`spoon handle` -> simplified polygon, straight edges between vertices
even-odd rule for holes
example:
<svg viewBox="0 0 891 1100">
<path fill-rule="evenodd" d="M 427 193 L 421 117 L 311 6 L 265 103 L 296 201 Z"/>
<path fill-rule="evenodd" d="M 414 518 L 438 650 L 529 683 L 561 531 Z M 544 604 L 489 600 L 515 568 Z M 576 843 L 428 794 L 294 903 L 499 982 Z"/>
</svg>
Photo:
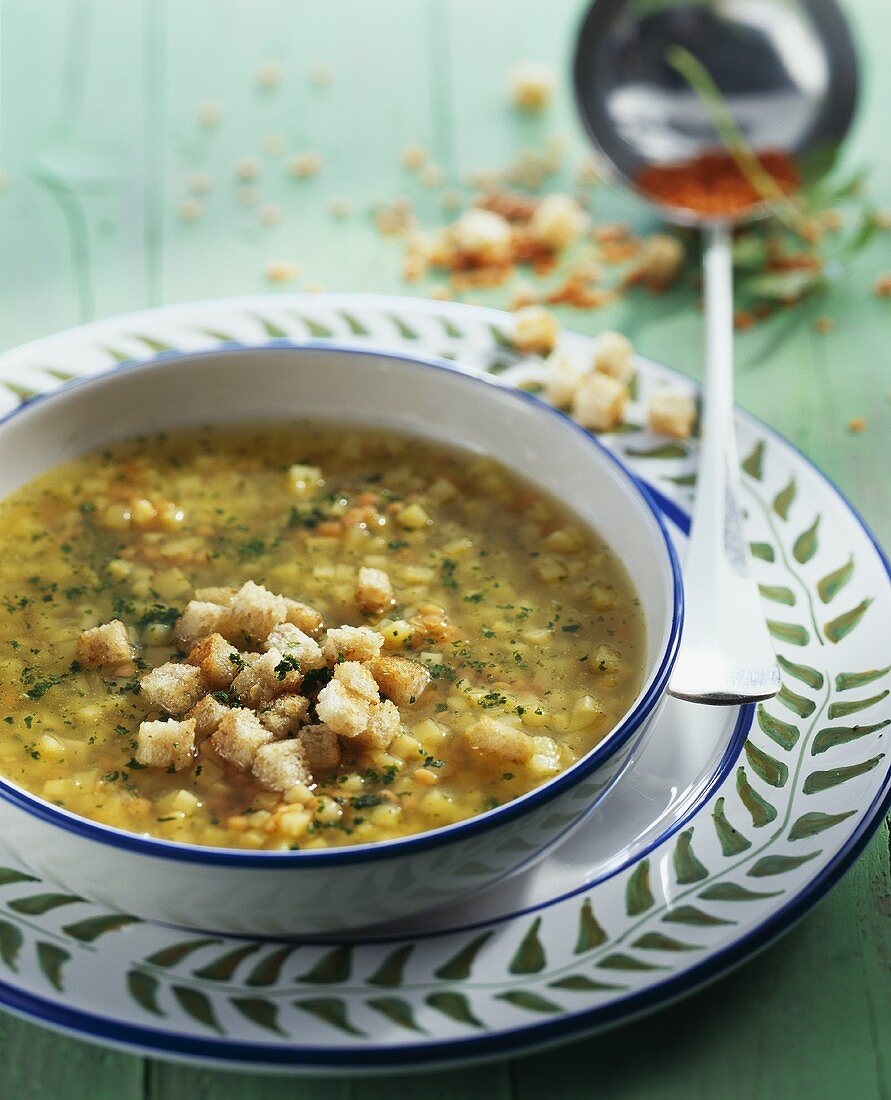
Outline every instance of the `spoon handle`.
<svg viewBox="0 0 891 1100">
<path fill-rule="evenodd" d="M 722 705 L 738 705 L 772 697 L 780 688 L 780 674 L 762 610 L 760 593 L 749 573 L 749 555 L 743 527 L 733 409 L 733 319 L 731 235 L 726 223 L 706 227 L 704 259 L 706 366 L 702 437 L 691 538 L 686 552 L 685 621 L 680 649 L 669 686 L 669 694 L 692 702 Z"/>
</svg>

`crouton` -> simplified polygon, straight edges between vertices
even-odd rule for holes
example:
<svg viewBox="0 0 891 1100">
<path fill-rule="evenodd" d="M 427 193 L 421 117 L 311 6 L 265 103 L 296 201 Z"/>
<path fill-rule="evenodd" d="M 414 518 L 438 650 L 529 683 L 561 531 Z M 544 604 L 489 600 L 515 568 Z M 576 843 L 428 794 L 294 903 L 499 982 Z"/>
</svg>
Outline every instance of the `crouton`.
<svg viewBox="0 0 891 1100">
<path fill-rule="evenodd" d="M 555 348 L 559 333 L 559 325 L 555 316 L 543 306 L 531 305 L 518 310 L 514 315 L 513 331 L 511 339 L 514 346 L 521 352 L 549 355 Z"/>
<path fill-rule="evenodd" d="M 456 250 L 475 262 L 489 264 L 505 261 L 509 258 L 512 235 L 510 223 L 499 214 L 474 207 L 464 212 L 449 229 L 450 242 Z"/>
<path fill-rule="evenodd" d="M 214 732 L 222 719 L 227 714 L 229 708 L 220 702 L 211 695 L 207 695 L 192 707 L 186 714 L 186 718 L 194 721 L 196 738 L 199 741 L 204 740 Z"/>
<path fill-rule="evenodd" d="M 238 651 L 221 634 L 215 633 L 204 638 L 191 649 L 187 659 L 188 663 L 199 668 L 203 685 L 210 691 L 228 689 L 237 674 L 240 663 Z"/>
<path fill-rule="evenodd" d="M 265 640 L 263 648 L 267 650 L 276 649 L 299 663 L 300 668 L 303 672 L 324 667 L 326 662 L 319 644 L 296 625 L 286 622 L 276 626 Z"/>
<path fill-rule="evenodd" d="M 126 625 L 119 620 L 115 619 L 105 624 L 83 631 L 79 637 L 76 649 L 76 660 L 86 668 L 108 668 L 131 661 L 133 657 L 133 650 Z"/>
<path fill-rule="evenodd" d="M 368 727 L 371 703 L 368 699 L 354 693 L 341 681 L 333 679 L 318 694 L 316 712 L 319 720 L 339 735 L 350 738 L 358 737 Z"/>
<path fill-rule="evenodd" d="M 573 245 L 585 231 L 588 225 L 588 216 L 579 203 L 569 195 L 558 193 L 552 193 L 543 198 L 536 208 L 529 223 L 529 229 L 535 241 L 545 248 L 553 252 L 559 252 Z"/>
<path fill-rule="evenodd" d="M 641 284 L 657 294 L 663 292 L 679 278 L 685 265 L 685 249 L 680 239 L 667 234 L 658 233 L 650 236 L 644 240 L 638 261 L 626 277 L 626 282 L 630 284 Z"/>
<path fill-rule="evenodd" d="M 307 725 L 300 729 L 298 736 L 304 747 L 308 764 L 313 773 L 334 769 L 340 764 L 341 756 L 340 744 L 337 734 L 324 724 Z"/>
<path fill-rule="evenodd" d="M 178 646 L 184 652 L 188 652 L 201 639 L 215 633 L 227 636 L 229 627 L 229 609 L 211 601 L 191 600 L 187 604 L 175 627 L 174 636 Z"/>
<path fill-rule="evenodd" d="M 258 750 L 275 739 L 273 733 L 264 727 L 254 712 L 240 707 L 229 710 L 223 718 L 211 738 L 211 745 L 218 754 L 237 768 L 244 771 L 250 767 Z"/>
<path fill-rule="evenodd" d="M 628 397 L 627 387 L 617 379 L 602 373 L 590 373 L 584 377 L 574 397 L 572 412 L 574 417 L 582 426 L 598 431 L 602 431 L 617 426 L 622 422 Z"/>
<path fill-rule="evenodd" d="M 168 662 L 156 668 L 141 678 L 140 685 L 140 693 L 149 707 L 163 710 L 172 715 L 183 714 L 193 706 L 204 693 L 200 670 L 193 665 Z"/>
<path fill-rule="evenodd" d="M 309 635 L 316 635 L 322 628 L 324 624 L 323 616 L 314 608 L 291 598 L 283 597 L 285 610 L 284 621 L 293 624 Z"/>
<path fill-rule="evenodd" d="M 399 706 L 412 705 L 423 693 L 431 679 L 429 671 L 418 662 L 398 656 L 379 656 L 368 663 L 367 667 L 376 682 L 381 693 Z"/>
<path fill-rule="evenodd" d="M 258 749 L 254 758 L 252 768 L 254 775 L 262 786 L 270 790 L 285 792 L 299 784 L 309 785 L 314 781 L 309 767 L 304 746 L 300 740 L 288 740 L 265 745 Z"/>
<path fill-rule="evenodd" d="M 545 380 L 545 394 L 548 401 L 560 408 L 565 408 L 571 405 L 575 394 L 586 371 L 583 366 L 570 358 L 564 352 L 556 351 L 548 357 L 546 365 L 548 370 Z"/>
<path fill-rule="evenodd" d="M 648 423 L 651 431 L 655 433 L 681 439 L 690 439 L 696 418 L 696 404 L 692 393 L 679 387 L 665 386 L 655 390 L 650 398 L 648 408 Z"/>
<path fill-rule="evenodd" d="M 268 705 L 278 696 L 287 692 L 294 692 L 301 686 L 303 674 L 293 661 L 285 657 L 278 649 L 271 649 L 264 654 L 247 654 L 242 657 L 244 666 L 233 681 L 232 687 L 241 702 L 255 708 Z"/>
<path fill-rule="evenodd" d="M 295 694 L 285 694 L 277 698 L 265 709 L 259 713 L 260 721 L 278 740 L 296 733 L 302 722 L 306 719 L 308 708 L 308 701 L 305 697 Z"/>
<path fill-rule="evenodd" d="M 633 346 L 630 340 L 622 334 L 611 330 L 604 330 L 596 337 L 592 359 L 592 366 L 595 371 L 615 378 L 627 385 L 634 375 L 633 354 Z"/>
<path fill-rule="evenodd" d="M 533 755 L 536 747 L 533 738 L 506 722 L 486 716 L 465 731 L 465 739 L 471 748 L 488 756 L 493 756 L 516 763 L 527 762 Z"/>
<path fill-rule="evenodd" d="M 287 620 L 287 606 L 284 598 L 269 592 L 266 588 L 248 580 L 236 593 L 232 599 L 230 610 L 230 637 L 236 634 L 252 643 L 259 643 L 266 638 L 276 625 Z"/>
<path fill-rule="evenodd" d="M 348 690 L 370 702 L 377 702 L 380 697 L 377 684 L 371 672 L 360 663 L 353 661 L 346 661 L 337 665 L 334 670 L 334 679 L 344 685 Z"/>
<path fill-rule="evenodd" d="M 396 603 L 393 587 L 388 574 L 381 569 L 362 566 L 359 570 L 356 592 L 356 600 L 361 610 L 366 612 L 379 614 Z"/>
<path fill-rule="evenodd" d="M 557 79 L 554 69 L 550 66 L 540 62 L 524 61 L 516 64 L 509 73 L 510 97 L 513 104 L 519 110 L 535 114 L 540 112 L 550 105 Z"/>
<path fill-rule="evenodd" d="M 196 723 L 193 719 L 181 720 L 168 720 L 143 721 L 138 728 L 138 738 L 135 756 L 138 763 L 148 767 L 172 768 L 179 771 L 190 766 L 194 756 Z"/>
<path fill-rule="evenodd" d="M 330 666 L 340 660 L 368 661 L 379 654 L 383 644 L 383 639 L 380 634 L 368 627 L 343 626 L 338 628 L 328 628 L 322 647 L 326 660 Z"/>
<path fill-rule="evenodd" d="M 367 749 L 374 750 L 384 750 L 389 746 L 400 730 L 400 715 L 397 707 L 390 700 L 384 700 L 379 702 L 370 704 L 366 728 L 356 739 L 358 744 Z"/>
</svg>

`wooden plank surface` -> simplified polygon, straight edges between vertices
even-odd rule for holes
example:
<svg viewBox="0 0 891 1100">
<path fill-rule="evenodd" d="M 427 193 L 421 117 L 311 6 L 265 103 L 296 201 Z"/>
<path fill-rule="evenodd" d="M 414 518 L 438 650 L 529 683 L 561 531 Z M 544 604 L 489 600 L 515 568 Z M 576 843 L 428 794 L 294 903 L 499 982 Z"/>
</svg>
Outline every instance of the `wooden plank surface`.
<svg viewBox="0 0 891 1100">
<path fill-rule="evenodd" d="M 510 64 L 529 57 L 564 68 L 581 0 L 378 0 L 260 0 L 3 0 L 0 46 L 0 164 L 7 182 L 0 199 L 0 348 L 94 317 L 164 302 L 269 289 L 263 272 L 270 259 L 291 259 L 302 272 L 293 286 L 423 293 L 429 284 L 405 288 L 399 246 L 375 233 L 370 207 L 405 194 L 427 224 L 438 219 L 439 195 L 403 169 L 399 153 L 411 141 L 424 145 L 454 187 L 470 172 L 503 165 L 526 146 L 541 146 L 555 133 L 569 137 L 571 167 L 585 151 L 565 88 L 546 120 L 518 119 L 506 106 L 504 91 Z M 106 1052 L 0 1015 L 0 1097 L 12 1100 L 248 1100 L 428 1097 L 432 1100 L 610 1096 L 655 1098 L 885 1097 L 891 1094 L 891 952 L 888 832 L 884 826 L 848 876 L 798 928 L 747 966 L 686 1001 L 620 1031 L 510 1063 L 407 1078 L 296 1080 L 204 1071 Z M 888 355 L 891 304 L 868 293 L 876 272 L 891 269 L 887 234 L 859 256 L 826 300 L 778 317 L 738 338 L 739 401 L 796 442 L 848 492 L 886 542 L 891 541 L 891 446 Z M 866 91 L 847 160 L 870 165 L 875 196 L 891 206 L 891 157 L 887 141 L 887 104 L 891 98 L 886 0 L 848 0 L 865 61 Z M 610 324 L 628 331 L 641 351 L 700 376 L 700 319 L 689 291 L 656 298 L 637 296 L 601 313 L 566 313 L 565 322 L 588 332 Z M 631 198 L 599 190 L 595 213 L 646 228 L 653 218 Z M 255 205 L 239 203 L 234 164 L 246 155 L 261 161 Z M 200 169 L 213 183 L 196 221 L 180 217 L 190 175 Z M 318 176 L 295 180 L 286 170 L 287 157 L 311 149 L 324 159 Z M 280 64 L 284 78 L 275 88 L 260 88 L 255 73 L 267 60 Z M 219 102 L 223 121 L 216 127 L 201 126 L 196 112 L 205 101 Z M 281 208 L 280 224 L 264 227 L 258 213 L 266 203 Z M 318 62 L 331 66 L 332 82 L 320 88 L 309 77 Z M 821 312 L 834 318 L 834 331 L 819 335 L 809 324 Z M 349 217 L 332 219 L 328 204 L 337 196 L 350 202 Z M 863 436 L 849 434 L 845 423 L 862 414 L 870 421 Z M 478 299 L 503 305 L 509 288 L 480 294 Z M 281 134 L 285 152 L 275 152 L 269 136 Z M 553 185 L 569 186 L 569 168 Z"/>
</svg>

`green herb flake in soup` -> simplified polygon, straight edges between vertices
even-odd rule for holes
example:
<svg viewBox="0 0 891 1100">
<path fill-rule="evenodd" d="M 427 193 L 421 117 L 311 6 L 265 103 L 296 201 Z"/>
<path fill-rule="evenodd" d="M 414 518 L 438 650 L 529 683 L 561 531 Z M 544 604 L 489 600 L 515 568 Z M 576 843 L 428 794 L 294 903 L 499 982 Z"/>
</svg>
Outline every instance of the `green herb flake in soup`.
<svg viewBox="0 0 891 1100">
<path fill-rule="evenodd" d="M 491 460 L 379 431 L 300 424 L 266 425 L 165 434 L 94 452 L 43 475 L 0 503 L 0 773 L 55 805 L 111 826 L 185 843 L 256 849 L 319 848 L 376 841 L 429 830 L 485 812 L 537 787 L 590 751 L 620 719 L 640 689 L 646 636 L 638 600 L 624 568 L 603 542 L 560 505 Z"/>
</svg>

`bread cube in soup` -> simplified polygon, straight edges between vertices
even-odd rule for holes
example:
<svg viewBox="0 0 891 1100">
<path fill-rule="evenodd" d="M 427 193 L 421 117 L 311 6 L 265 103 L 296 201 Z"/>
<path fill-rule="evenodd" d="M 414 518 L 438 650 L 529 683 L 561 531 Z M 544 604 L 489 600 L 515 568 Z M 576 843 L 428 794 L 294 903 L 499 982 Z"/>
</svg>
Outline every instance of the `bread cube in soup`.
<svg viewBox="0 0 891 1100">
<path fill-rule="evenodd" d="M 382 694 L 399 706 L 407 706 L 417 702 L 431 680 L 430 672 L 420 663 L 403 657 L 382 655 L 369 662 L 367 667 L 377 684 Z"/>
<path fill-rule="evenodd" d="M 381 569 L 363 566 L 358 570 L 358 579 L 356 591 L 356 600 L 361 610 L 371 613 L 380 613 L 395 604 L 395 596 L 391 581 L 387 573 Z"/>
<path fill-rule="evenodd" d="M 390 700 L 385 700 L 375 703 L 370 703 L 366 727 L 357 738 L 357 743 L 368 750 L 383 750 L 389 747 L 401 728 L 400 715 L 397 707 Z"/>
<path fill-rule="evenodd" d="M 281 652 L 274 648 L 261 655 L 255 654 L 247 654 L 243 656 L 244 666 L 233 682 L 232 687 L 242 703 L 255 708 L 265 706 L 278 696 L 287 692 L 294 692 L 301 686 L 303 675 L 299 668 L 294 668 Z"/>
<path fill-rule="evenodd" d="M 154 669 L 141 678 L 140 685 L 140 693 L 150 708 L 163 710 L 172 715 L 183 714 L 193 706 L 204 693 L 200 670 L 192 665 L 169 662 Z"/>
<path fill-rule="evenodd" d="M 210 691 L 229 689 L 239 669 L 240 661 L 238 650 L 219 633 L 214 633 L 204 638 L 193 647 L 187 658 L 188 663 L 199 668 L 204 686 Z"/>
<path fill-rule="evenodd" d="M 305 748 L 301 741 L 297 739 L 270 743 L 257 750 L 252 766 L 253 774 L 261 785 L 270 790 L 285 792 L 300 784 L 310 785 L 314 780 L 308 763 Z"/>
<path fill-rule="evenodd" d="M 523 763 L 529 760 L 535 752 L 535 743 L 530 736 L 503 721 L 487 716 L 465 731 L 465 739 L 472 749 L 484 754 L 516 763 Z"/>
<path fill-rule="evenodd" d="M 314 638 L 292 623 L 286 622 L 275 626 L 264 642 L 264 649 L 268 650 L 275 649 L 297 661 L 302 672 L 325 667 L 326 662 L 321 648 Z"/>
<path fill-rule="evenodd" d="M 194 757 L 196 723 L 193 719 L 181 720 L 166 719 L 157 721 L 145 721 L 140 724 L 137 735 L 137 747 L 135 755 L 137 762 L 147 767 L 170 768 L 179 771 L 190 766 Z"/>
<path fill-rule="evenodd" d="M 207 695 L 194 705 L 187 713 L 186 718 L 194 721 L 195 727 L 196 740 L 200 742 L 214 733 L 221 721 L 228 711 L 228 707 L 221 703 L 211 695 Z"/>
<path fill-rule="evenodd" d="M 313 773 L 334 769 L 340 764 L 341 756 L 340 742 L 336 733 L 322 723 L 301 727 L 298 736 L 304 747 L 309 766 Z"/>
<path fill-rule="evenodd" d="M 371 704 L 368 699 L 351 691 L 344 683 L 334 678 L 319 692 L 316 704 L 316 713 L 320 721 L 342 737 L 355 738 L 364 732 L 368 725 Z"/>
<path fill-rule="evenodd" d="M 259 713 L 259 718 L 264 727 L 273 733 L 278 740 L 295 734 L 306 719 L 309 703 L 305 697 L 295 694 L 285 694 L 276 699 Z"/>
<path fill-rule="evenodd" d="M 211 738 L 211 745 L 218 754 L 237 768 L 244 771 L 251 767 L 257 751 L 274 740 L 274 734 L 263 726 L 254 711 L 242 708 L 229 709 Z"/>
<path fill-rule="evenodd" d="M 342 684 L 351 692 L 371 702 L 377 702 L 380 697 L 377 683 L 368 668 L 355 661 L 344 661 L 334 667 L 334 680 Z"/>
<path fill-rule="evenodd" d="M 80 634 L 76 649 L 76 660 L 86 668 L 109 668 L 132 661 L 133 649 L 127 628 L 123 622 L 116 619 L 104 624 L 84 631 Z"/>
<path fill-rule="evenodd" d="M 307 634 L 316 635 L 322 628 L 324 624 L 323 617 L 318 610 L 299 601 L 283 596 L 285 613 L 283 620 L 298 627 Z"/>
<path fill-rule="evenodd" d="M 383 645 L 383 637 L 369 627 L 359 627 L 343 626 L 338 628 L 328 628 L 322 648 L 327 662 L 332 665 L 339 661 L 367 661 L 378 655 Z"/>
<path fill-rule="evenodd" d="M 227 638 L 230 625 L 230 614 L 228 608 L 214 602 L 198 600 L 191 600 L 187 604 L 175 627 L 174 636 L 178 646 L 182 651 L 187 652 L 200 640 L 217 632 Z"/>
</svg>

